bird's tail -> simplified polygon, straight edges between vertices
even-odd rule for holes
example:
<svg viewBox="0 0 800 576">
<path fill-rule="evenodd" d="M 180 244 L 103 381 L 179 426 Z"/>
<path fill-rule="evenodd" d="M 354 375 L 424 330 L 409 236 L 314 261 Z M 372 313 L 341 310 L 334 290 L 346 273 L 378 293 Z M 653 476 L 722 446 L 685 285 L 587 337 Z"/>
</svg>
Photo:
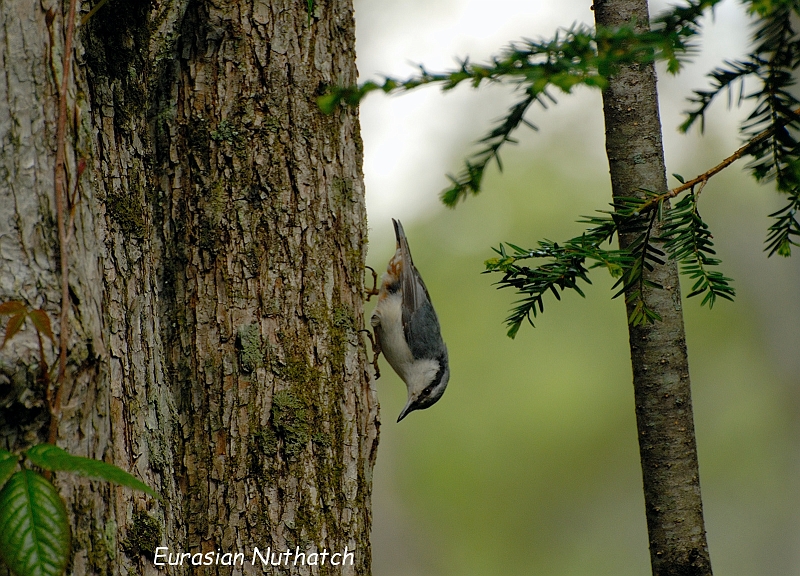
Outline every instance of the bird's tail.
<svg viewBox="0 0 800 576">
<path fill-rule="evenodd" d="M 406 236 L 402 225 L 400 221 L 395 219 L 392 219 L 394 226 L 396 236 L 397 246 L 405 255 L 405 256 L 409 262 L 414 262 L 411 258 L 410 250 Z"/>
</svg>

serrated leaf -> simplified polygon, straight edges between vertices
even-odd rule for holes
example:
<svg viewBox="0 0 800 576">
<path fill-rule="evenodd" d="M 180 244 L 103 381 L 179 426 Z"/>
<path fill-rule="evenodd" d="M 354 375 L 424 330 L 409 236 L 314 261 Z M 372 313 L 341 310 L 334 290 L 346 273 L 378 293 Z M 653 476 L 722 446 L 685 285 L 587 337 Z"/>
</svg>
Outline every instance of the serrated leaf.
<svg viewBox="0 0 800 576">
<path fill-rule="evenodd" d="M 0 346 L 0 349 L 4 347 L 7 342 L 17 333 L 18 333 L 22 326 L 27 313 L 23 312 L 18 314 L 11 317 L 8 322 L 3 342 Z"/>
<path fill-rule="evenodd" d="M 0 315 L 5 315 L 18 314 L 22 312 L 26 311 L 26 307 L 24 303 L 19 301 L 8 301 L 0 304 Z"/>
<path fill-rule="evenodd" d="M 0 491 L 0 557 L 8 568 L 18 576 L 61 576 L 64 572 L 70 555 L 70 530 L 64 503 L 53 485 L 39 474 L 30 470 L 23 470 L 14 474 Z"/>
<path fill-rule="evenodd" d="M 4 450 L 0 450 L 0 488 L 2 488 L 9 478 L 13 475 L 16 470 L 17 463 L 19 459 L 18 455 Z"/>
<path fill-rule="evenodd" d="M 29 316 L 32 322 L 38 331 L 48 337 L 51 341 L 55 342 L 55 338 L 52 329 L 49 317 L 45 311 L 41 309 L 37 309 L 30 312 Z"/>
<path fill-rule="evenodd" d="M 94 478 L 102 479 L 142 491 L 158 499 L 162 499 L 154 490 L 130 474 L 115 466 L 101 461 L 72 455 L 59 447 L 48 444 L 38 444 L 25 452 L 26 457 L 35 465 L 47 470 L 56 471 L 67 471 Z"/>
</svg>

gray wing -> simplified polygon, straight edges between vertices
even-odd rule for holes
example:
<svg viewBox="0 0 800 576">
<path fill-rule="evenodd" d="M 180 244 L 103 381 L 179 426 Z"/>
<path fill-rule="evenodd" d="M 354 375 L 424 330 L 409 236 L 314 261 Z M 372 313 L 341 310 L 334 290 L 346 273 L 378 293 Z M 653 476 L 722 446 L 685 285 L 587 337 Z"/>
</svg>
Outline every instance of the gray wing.
<svg viewBox="0 0 800 576">
<path fill-rule="evenodd" d="M 405 336 L 414 358 L 439 358 L 445 349 L 440 332 L 440 326 L 426 287 L 419 273 L 414 266 L 407 240 L 400 222 L 393 219 L 394 226 L 404 265 L 401 274 L 402 302 L 402 321 Z"/>
</svg>

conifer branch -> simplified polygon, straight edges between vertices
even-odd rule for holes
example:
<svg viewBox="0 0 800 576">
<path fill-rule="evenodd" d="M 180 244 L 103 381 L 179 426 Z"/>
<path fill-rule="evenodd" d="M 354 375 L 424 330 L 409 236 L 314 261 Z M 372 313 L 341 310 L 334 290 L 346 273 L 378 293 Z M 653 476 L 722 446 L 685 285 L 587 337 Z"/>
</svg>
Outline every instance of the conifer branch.
<svg viewBox="0 0 800 576">
<path fill-rule="evenodd" d="M 800 108 L 792 111 L 793 117 L 782 117 L 775 123 L 752 138 L 733 153 L 712 168 L 690 180 L 684 182 L 679 186 L 659 195 L 655 196 L 642 205 L 641 214 L 650 211 L 665 201 L 675 197 L 688 190 L 692 190 L 699 185 L 704 185 L 713 177 L 744 156 L 754 147 L 760 144 L 773 135 L 779 130 L 796 119 L 800 114 Z"/>
<path fill-rule="evenodd" d="M 332 113 L 340 104 L 357 105 L 368 93 L 380 90 L 387 94 L 408 91 L 430 84 L 438 84 L 447 92 L 465 81 L 475 88 L 485 82 L 508 83 L 525 93 L 497 123 L 496 127 L 480 140 L 481 149 L 465 161 L 461 173 L 447 176 L 452 184 L 440 194 L 444 205 L 453 207 L 463 198 L 480 193 L 485 169 L 494 160 L 501 170 L 500 150 L 507 143 L 515 143 L 512 133 L 523 124 L 535 129 L 524 115 L 535 100 L 545 106 L 547 99 L 555 103 L 548 89 L 569 93 L 579 85 L 603 89 L 618 66 L 625 63 L 642 63 L 664 60 L 670 73 L 677 73 L 688 56 L 696 50 L 688 41 L 699 33 L 701 15 L 722 0 L 689 0 L 686 5 L 675 7 L 653 20 L 652 30 L 637 33 L 632 25 L 613 29 L 576 25 L 566 30 L 559 30 L 551 40 L 523 40 L 511 44 L 487 64 L 473 64 L 467 59 L 460 61 L 457 69 L 432 74 L 420 64 L 418 74 L 403 80 L 385 76 L 382 82 L 368 81 L 356 86 L 333 87 L 317 99 L 318 106 L 324 113 Z"/>
</svg>

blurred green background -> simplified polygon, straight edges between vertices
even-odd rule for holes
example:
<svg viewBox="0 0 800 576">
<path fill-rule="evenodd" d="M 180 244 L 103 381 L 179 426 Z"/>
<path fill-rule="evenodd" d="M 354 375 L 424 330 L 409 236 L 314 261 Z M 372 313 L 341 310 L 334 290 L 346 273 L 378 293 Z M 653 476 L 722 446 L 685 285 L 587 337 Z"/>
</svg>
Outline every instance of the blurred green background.
<svg viewBox="0 0 800 576">
<path fill-rule="evenodd" d="M 483 193 L 450 212 L 435 202 L 446 172 L 457 170 L 471 145 L 510 102 L 502 89 L 444 96 L 430 89 L 424 99 L 444 101 L 431 110 L 417 94 L 394 99 L 376 96 L 362 105 L 370 224 L 369 264 L 381 272 L 394 250 L 390 215 L 403 219 L 416 264 L 429 287 L 450 352 L 451 381 L 440 403 L 394 424 L 406 398 L 405 386 L 386 364 L 377 385 L 383 422 L 374 481 L 373 573 L 377 576 L 603 575 L 642 575 L 650 572 L 623 302 L 610 299 L 612 280 L 605 271 L 595 270 L 585 299 L 569 294 L 560 303 L 550 298 L 534 329 L 524 326 L 515 340 L 507 339 L 503 322 L 514 295 L 491 286 L 499 277 L 481 274 L 483 262 L 501 240 L 532 247 L 539 238 L 565 239 L 579 231 L 578 217 L 607 207 L 610 197 L 599 92 L 559 97 L 559 105 L 549 111 L 534 110 L 531 118 L 542 130 L 522 134 L 521 145 L 506 150 L 503 174 L 492 169 Z M 800 250 L 791 259 L 767 258 L 762 249 L 770 213 L 783 204 L 773 188 L 755 184 L 739 165 L 716 177 L 703 191 L 700 208 L 712 231 L 724 274 L 735 278 L 736 303 L 721 302 L 710 311 L 694 299 L 684 302 L 707 532 L 715 573 L 730 575 L 800 575 L 800 303 Z M 729 57 L 733 35 L 744 51 L 747 20 L 733 9 L 718 16 L 724 29 L 710 32 L 712 46 L 686 75 L 668 79 L 661 70 L 660 88 L 668 170 L 692 178 L 737 148 L 736 123 L 742 112 L 726 112 L 723 101 L 710 118 L 706 136 L 675 134 L 686 95 L 704 85 L 701 74 L 714 64 L 715 50 Z M 394 73 L 405 61 L 383 61 L 382 45 L 394 50 L 405 26 L 419 34 L 451 29 L 460 9 L 456 0 L 431 7 L 415 1 L 391 5 L 364 0 L 356 2 L 361 78 L 375 70 Z M 560 24 L 591 18 L 587 3 L 564 2 Z M 520 26 L 540 26 L 528 36 L 552 35 L 551 21 L 534 13 L 535 24 L 518 17 Z M 501 29 L 500 40 L 474 39 L 493 48 L 525 34 Z M 463 52 L 444 53 L 444 66 Z"/>
</svg>

